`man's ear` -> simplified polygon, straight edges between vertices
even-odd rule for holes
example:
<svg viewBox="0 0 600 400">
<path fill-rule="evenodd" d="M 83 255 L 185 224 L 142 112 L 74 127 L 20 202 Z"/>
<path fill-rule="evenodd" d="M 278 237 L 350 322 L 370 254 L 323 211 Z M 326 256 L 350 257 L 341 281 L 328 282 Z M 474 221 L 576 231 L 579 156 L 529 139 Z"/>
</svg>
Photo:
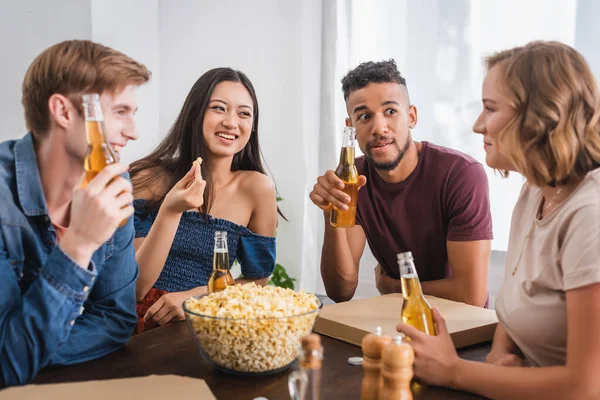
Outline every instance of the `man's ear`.
<svg viewBox="0 0 600 400">
<path fill-rule="evenodd" d="M 60 94 L 53 94 L 48 101 L 48 105 L 50 113 L 50 117 L 53 123 L 65 129 L 77 119 L 78 113 L 71 101 L 66 97 Z"/>
<path fill-rule="evenodd" d="M 416 126 L 417 122 L 417 115 L 418 115 L 416 106 L 414 105 L 410 105 L 408 112 L 409 128 L 412 129 Z"/>
</svg>

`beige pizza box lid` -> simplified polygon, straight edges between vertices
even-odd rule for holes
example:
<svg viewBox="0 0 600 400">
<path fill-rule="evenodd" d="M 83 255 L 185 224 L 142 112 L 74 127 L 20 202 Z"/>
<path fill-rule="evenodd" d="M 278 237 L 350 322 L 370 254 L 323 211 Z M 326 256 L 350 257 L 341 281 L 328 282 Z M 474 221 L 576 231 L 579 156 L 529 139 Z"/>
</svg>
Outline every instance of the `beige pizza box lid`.
<svg viewBox="0 0 600 400">
<path fill-rule="evenodd" d="M 391 294 L 323 306 L 315 324 L 314 331 L 355 345 L 360 346 L 363 336 L 372 331 L 378 326 L 382 327 L 383 333 L 392 336 L 397 334 L 395 327 L 400 322 L 403 299 L 402 294 Z M 495 311 L 435 297 L 426 295 L 425 297 L 431 306 L 438 309 L 444 318 L 456 348 L 460 348 L 479 343 L 491 341 L 498 321 Z"/>
<path fill-rule="evenodd" d="M 170 375 L 152 375 L 144 377 L 65 383 L 46 384 L 38 385 L 33 384 L 20 387 L 14 387 L 6 389 L 0 391 L 0 400 L 32 400 L 36 399 L 52 400 L 57 399 L 116 400 L 125 399 L 129 400 L 136 399 L 179 399 L 216 400 L 205 381 L 200 379 Z"/>
</svg>

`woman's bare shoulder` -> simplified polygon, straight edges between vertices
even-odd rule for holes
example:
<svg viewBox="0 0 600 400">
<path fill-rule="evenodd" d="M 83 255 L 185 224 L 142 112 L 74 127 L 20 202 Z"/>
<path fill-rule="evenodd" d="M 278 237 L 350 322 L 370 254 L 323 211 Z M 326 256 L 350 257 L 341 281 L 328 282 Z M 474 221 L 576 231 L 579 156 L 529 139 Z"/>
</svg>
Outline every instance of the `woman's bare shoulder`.
<svg viewBox="0 0 600 400">
<path fill-rule="evenodd" d="M 253 197 L 259 198 L 275 194 L 275 185 L 272 179 L 268 175 L 255 171 L 241 171 L 241 181 L 240 185 L 241 189 L 249 194 Z"/>
</svg>

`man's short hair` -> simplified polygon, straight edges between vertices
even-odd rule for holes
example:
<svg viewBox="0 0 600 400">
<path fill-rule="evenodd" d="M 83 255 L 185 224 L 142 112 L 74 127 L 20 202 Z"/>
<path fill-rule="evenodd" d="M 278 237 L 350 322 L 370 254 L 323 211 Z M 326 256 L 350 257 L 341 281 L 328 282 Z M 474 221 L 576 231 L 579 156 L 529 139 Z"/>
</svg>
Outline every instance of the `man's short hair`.
<svg viewBox="0 0 600 400">
<path fill-rule="evenodd" d="M 371 61 L 362 63 L 352 70 L 347 73 L 341 80 L 344 99 L 347 101 L 350 94 L 354 91 L 362 88 L 366 86 L 370 83 L 396 83 L 406 87 L 406 80 L 398 71 L 396 63 L 392 58 L 391 60 L 375 62 Z"/>
<path fill-rule="evenodd" d="M 117 92 L 129 85 L 140 85 L 150 80 L 150 73 L 145 66 L 120 52 L 106 46 L 86 40 L 72 40 L 59 43 L 50 47 L 37 56 L 29 68 L 25 76 L 22 87 L 22 101 L 27 129 L 38 134 L 46 133 L 50 128 L 50 114 L 48 106 L 49 98 L 54 94 L 61 94 L 68 98 L 81 113 L 82 104 L 81 95 L 92 92 L 101 94 L 106 91 Z"/>
</svg>

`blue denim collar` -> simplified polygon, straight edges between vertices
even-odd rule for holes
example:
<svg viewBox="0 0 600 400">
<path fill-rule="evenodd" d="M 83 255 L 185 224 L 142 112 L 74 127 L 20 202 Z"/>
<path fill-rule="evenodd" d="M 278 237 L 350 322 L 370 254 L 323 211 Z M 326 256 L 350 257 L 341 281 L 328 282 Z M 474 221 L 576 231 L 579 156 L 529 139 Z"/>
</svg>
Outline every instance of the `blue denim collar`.
<svg viewBox="0 0 600 400">
<path fill-rule="evenodd" d="M 14 148 L 15 166 L 18 198 L 25 215 L 30 216 L 48 215 L 47 205 L 42 187 L 38 164 L 33 142 L 34 140 L 32 133 L 30 132 L 20 140 L 17 141 Z"/>
</svg>

